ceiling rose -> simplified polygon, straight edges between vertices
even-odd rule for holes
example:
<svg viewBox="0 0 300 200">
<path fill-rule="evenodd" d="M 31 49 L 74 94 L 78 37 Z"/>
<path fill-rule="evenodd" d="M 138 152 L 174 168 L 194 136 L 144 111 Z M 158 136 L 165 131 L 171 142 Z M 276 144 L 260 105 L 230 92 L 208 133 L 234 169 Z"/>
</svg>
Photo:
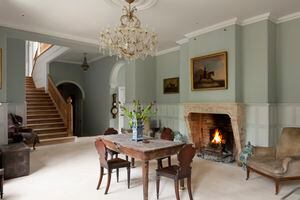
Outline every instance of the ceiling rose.
<svg viewBox="0 0 300 200">
<path fill-rule="evenodd" d="M 143 10 L 148 9 L 152 7 L 156 4 L 158 0 L 135 0 L 132 4 L 133 7 L 134 5 L 137 9 L 138 10 Z M 127 2 L 123 0 L 104 0 L 108 3 L 112 5 L 120 6 L 122 7 L 128 4 L 127 3 Z"/>
</svg>

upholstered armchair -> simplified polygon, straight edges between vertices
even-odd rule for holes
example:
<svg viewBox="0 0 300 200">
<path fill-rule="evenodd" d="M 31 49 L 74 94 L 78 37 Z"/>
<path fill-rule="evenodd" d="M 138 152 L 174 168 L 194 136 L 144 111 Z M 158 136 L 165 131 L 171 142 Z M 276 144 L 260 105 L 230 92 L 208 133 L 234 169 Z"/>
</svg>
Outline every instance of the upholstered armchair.
<svg viewBox="0 0 300 200">
<path fill-rule="evenodd" d="M 253 151 L 253 155 L 249 160 L 247 164 L 247 181 L 249 178 L 250 171 L 253 171 L 257 173 L 270 178 L 275 181 L 275 194 L 278 194 L 279 190 L 279 186 L 280 182 L 284 181 L 295 180 L 300 180 L 300 128 L 283 128 L 278 144 L 275 148 L 269 147 L 254 147 Z"/>
</svg>

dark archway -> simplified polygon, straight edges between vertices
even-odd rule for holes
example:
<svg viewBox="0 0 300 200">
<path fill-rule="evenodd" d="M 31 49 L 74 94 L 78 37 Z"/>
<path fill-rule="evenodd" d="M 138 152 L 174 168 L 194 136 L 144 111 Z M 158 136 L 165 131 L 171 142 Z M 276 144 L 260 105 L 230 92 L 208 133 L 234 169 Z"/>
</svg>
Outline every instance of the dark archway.
<svg viewBox="0 0 300 200">
<path fill-rule="evenodd" d="M 82 107 L 83 99 L 83 95 L 81 89 L 76 85 L 72 83 L 66 82 L 58 85 L 57 87 L 64 99 L 67 100 L 69 96 L 70 98 L 71 96 L 73 108 L 73 128 L 74 136 L 78 136 L 78 137 L 82 136 L 82 123 L 83 105 Z"/>
</svg>

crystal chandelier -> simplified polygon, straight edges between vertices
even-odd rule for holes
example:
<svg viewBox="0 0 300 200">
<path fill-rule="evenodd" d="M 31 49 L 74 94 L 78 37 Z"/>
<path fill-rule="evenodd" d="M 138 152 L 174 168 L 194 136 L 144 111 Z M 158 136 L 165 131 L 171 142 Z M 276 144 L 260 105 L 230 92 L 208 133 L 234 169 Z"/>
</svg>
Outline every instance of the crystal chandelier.
<svg viewBox="0 0 300 200">
<path fill-rule="evenodd" d="M 131 5 L 135 0 L 124 0 L 129 4 L 127 8 L 125 5 L 123 9 L 124 13 L 120 18 L 121 24 L 114 28 L 108 28 L 100 33 L 100 37 L 99 41 L 100 45 L 100 51 L 104 53 L 108 52 L 110 56 L 115 55 L 121 58 L 128 60 L 134 60 L 138 58 L 145 59 L 149 55 L 154 56 L 157 50 L 158 39 L 157 38 L 157 34 L 146 29 L 141 28 L 141 22 L 135 14 L 137 10 L 136 7 L 132 7 Z"/>
</svg>

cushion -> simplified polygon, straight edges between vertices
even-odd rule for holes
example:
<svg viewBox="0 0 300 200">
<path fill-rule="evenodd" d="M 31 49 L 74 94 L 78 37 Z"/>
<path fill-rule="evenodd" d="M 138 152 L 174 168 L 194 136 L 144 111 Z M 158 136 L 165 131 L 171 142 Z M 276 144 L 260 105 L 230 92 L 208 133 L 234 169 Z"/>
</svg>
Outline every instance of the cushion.
<svg viewBox="0 0 300 200">
<path fill-rule="evenodd" d="M 266 157 L 264 158 L 249 159 L 247 166 L 248 166 L 258 171 L 270 176 L 275 177 L 282 177 L 286 172 L 288 167 L 284 166 L 282 160 L 278 160 L 274 158 L 270 157 Z"/>
<path fill-rule="evenodd" d="M 276 149 L 276 158 L 278 159 L 282 159 L 286 157 L 300 157 L 300 128 L 283 128 L 281 136 Z"/>
</svg>

